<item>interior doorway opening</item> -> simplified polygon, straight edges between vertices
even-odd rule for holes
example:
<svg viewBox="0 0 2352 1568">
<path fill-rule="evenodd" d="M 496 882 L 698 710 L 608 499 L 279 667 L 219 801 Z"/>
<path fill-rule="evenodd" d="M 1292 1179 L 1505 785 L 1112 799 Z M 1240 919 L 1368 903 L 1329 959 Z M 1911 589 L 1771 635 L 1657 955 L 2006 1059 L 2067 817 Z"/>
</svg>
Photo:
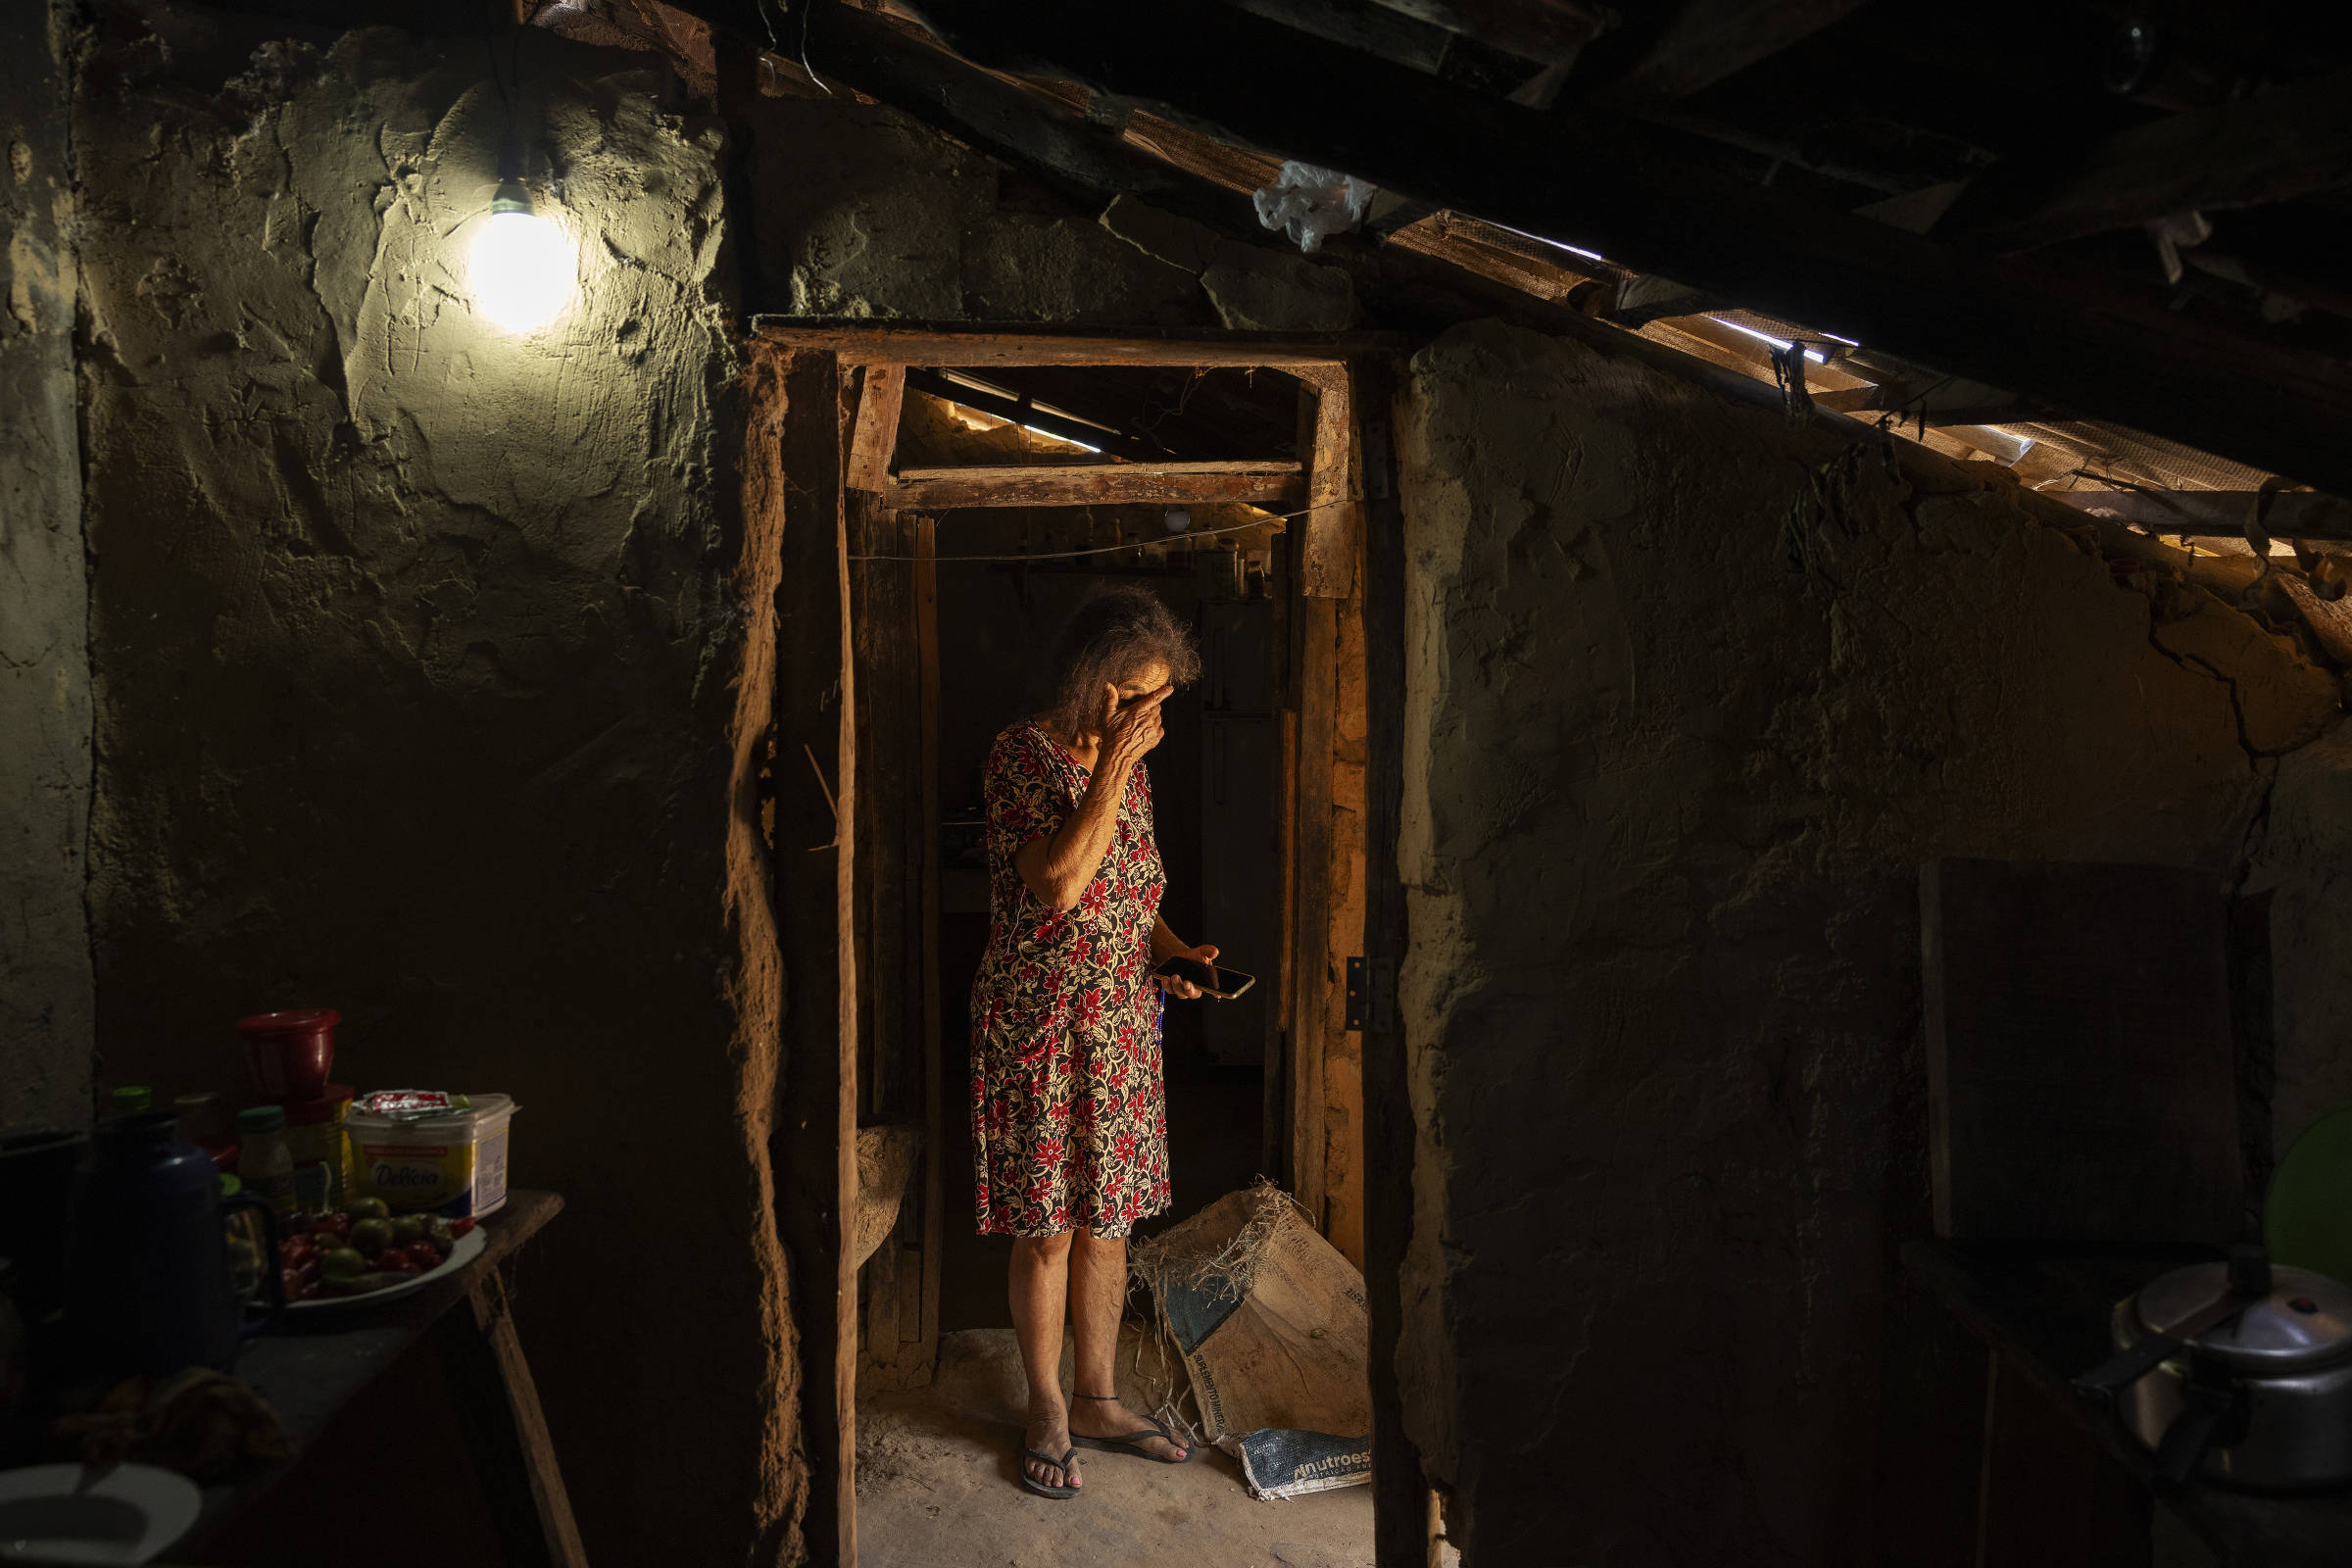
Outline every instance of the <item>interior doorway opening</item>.
<svg viewBox="0 0 2352 1568">
<path fill-rule="evenodd" d="M 866 328 L 816 350 L 771 327 L 785 399 L 783 510 L 837 528 L 838 612 L 813 588 L 782 606 L 775 844 L 787 857 L 790 821 L 838 857 L 830 951 L 820 892 L 806 877 L 785 906 L 785 960 L 805 999 L 787 1046 L 783 1113 L 803 1137 L 778 1148 L 786 1176 L 842 1195 L 834 1215 L 784 1206 L 788 1247 L 840 1281 L 835 1302 L 800 1295 L 811 1452 L 833 1462 L 818 1496 L 843 1561 L 857 1554 L 860 1494 L 950 1436 L 956 1399 L 1005 1402 L 999 1420 L 1018 1417 L 1018 1385 L 989 1393 L 1011 1360 L 1005 1241 L 974 1235 L 967 995 L 989 925 L 978 782 L 994 736 L 1035 709 L 1030 680 L 1056 628 L 1091 587 L 1144 581 L 1200 638 L 1204 677 L 1170 705 L 1167 736 L 1149 761 L 1172 930 L 1259 977 L 1246 998 L 1168 1004 L 1164 1035 L 1173 1204 L 1141 1238 L 1269 1176 L 1358 1269 L 1365 1263 L 1364 1119 L 1349 961 L 1365 951 L 1365 669 L 1358 431 L 1345 354 L 1277 341 L 1061 339 Z M 1233 1463 L 1213 1454 L 1181 1484 L 1212 1489 L 1182 1506 L 1231 1511 L 1237 1550 L 1258 1523 L 1298 1514 L 1250 1501 Z M 963 1452 L 977 1506 L 1025 1502 L 1012 1450 L 992 1437 Z M 1371 1496 L 1332 1492 L 1334 1562 L 1370 1559 Z M 839 1051 L 821 1045 L 824 1019 L 806 983 L 838 957 Z M 787 569 L 824 570 L 817 538 L 786 526 Z M 830 461 L 832 483 L 806 483 Z"/>
</svg>

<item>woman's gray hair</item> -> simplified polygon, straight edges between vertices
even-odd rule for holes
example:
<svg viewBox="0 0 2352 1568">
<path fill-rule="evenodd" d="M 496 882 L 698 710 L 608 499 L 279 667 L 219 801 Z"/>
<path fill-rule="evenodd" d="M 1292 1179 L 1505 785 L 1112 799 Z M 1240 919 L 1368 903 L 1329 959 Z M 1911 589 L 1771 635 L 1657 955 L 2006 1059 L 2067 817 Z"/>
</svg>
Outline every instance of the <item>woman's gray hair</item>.
<svg viewBox="0 0 2352 1568">
<path fill-rule="evenodd" d="M 1200 677 L 1200 662 L 1192 631 L 1149 589 L 1129 583 L 1095 588 L 1079 605 L 1061 630 L 1042 678 L 1040 716 L 1052 720 L 1066 738 L 1095 731 L 1102 721 L 1104 686 L 1126 683 L 1151 663 L 1165 662 L 1172 685 L 1187 685 Z"/>
</svg>

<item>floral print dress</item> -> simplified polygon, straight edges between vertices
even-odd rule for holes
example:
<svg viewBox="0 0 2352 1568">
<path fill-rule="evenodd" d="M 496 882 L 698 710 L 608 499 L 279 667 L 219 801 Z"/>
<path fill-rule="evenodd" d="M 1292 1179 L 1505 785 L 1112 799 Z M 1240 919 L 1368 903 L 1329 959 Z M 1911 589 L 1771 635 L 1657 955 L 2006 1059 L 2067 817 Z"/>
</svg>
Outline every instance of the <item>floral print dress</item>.
<svg viewBox="0 0 2352 1568">
<path fill-rule="evenodd" d="M 984 783 L 991 894 L 991 938 L 973 986 L 973 1133 L 977 1169 L 976 1214 L 980 1233 L 1043 1238 L 1083 1227 L 1102 1237 L 1124 1237 L 1138 1219 L 1162 1211 L 1170 1203 L 1159 1025 L 1161 991 L 1151 979 L 1151 941 L 1166 881 L 1153 834 L 1150 783 L 1142 765 L 1132 770 L 1105 858 L 1074 909 L 1054 912 L 1030 893 L 1013 862 L 1023 845 L 1054 832 L 1076 808 L 1091 775 L 1034 722 L 1003 731 L 992 748 Z"/>
</svg>

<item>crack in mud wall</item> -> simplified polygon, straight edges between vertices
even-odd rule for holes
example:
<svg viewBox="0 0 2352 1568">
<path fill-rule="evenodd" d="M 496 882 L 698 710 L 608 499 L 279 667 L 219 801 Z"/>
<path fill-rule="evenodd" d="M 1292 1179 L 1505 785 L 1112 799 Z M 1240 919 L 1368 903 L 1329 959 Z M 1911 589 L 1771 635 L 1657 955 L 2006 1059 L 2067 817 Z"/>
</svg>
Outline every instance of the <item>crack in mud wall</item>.
<svg viewBox="0 0 2352 1568">
<path fill-rule="evenodd" d="M 514 1181 L 562 1190 L 568 1208 L 520 1261 L 519 1316 L 591 1557 L 607 1561 L 781 1559 L 794 1542 L 797 1456 L 778 1443 L 791 1391 L 756 1100 L 780 979 L 743 960 L 766 895 L 744 840 L 741 724 L 765 720 L 738 567 L 736 371 L 722 284 L 721 134 L 657 61 L 525 34 L 519 75 L 529 176 L 582 236 L 578 298 L 568 318 L 529 338 L 502 333 L 473 314 L 461 260 L 492 188 L 501 117 L 482 40 L 319 31 L 211 9 L 109 2 L 93 12 L 80 62 L 76 127 L 88 203 L 82 360 L 98 723 L 92 906 L 105 1076 L 175 1089 L 245 1086 L 231 1021 L 253 1009 L 318 1003 L 345 1013 L 335 1076 L 367 1088 L 413 1084 L 515 1096 Z"/>
<path fill-rule="evenodd" d="M 1400 1371 L 1414 1439 L 1448 1487 L 1472 1564 L 1859 1564 L 1876 1561 L 1874 1450 L 1892 1243 L 1929 1230 L 1916 875 L 1933 856 L 2155 861 L 2235 872 L 2281 754 L 2336 718 L 2336 676 L 2206 592 L 2113 564 L 2043 514 L 2057 510 L 1948 463 L 1891 462 L 1591 348 L 1483 322 L 1450 331 L 1415 359 L 1399 429 L 1408 552 L 1408 686 L 1402 844 L 1412 938 L 1403 990 L 1420 1151 Z M 2312 834 L 2351 774 L 2336 744 L 2290 755 Z"/>
</svg>

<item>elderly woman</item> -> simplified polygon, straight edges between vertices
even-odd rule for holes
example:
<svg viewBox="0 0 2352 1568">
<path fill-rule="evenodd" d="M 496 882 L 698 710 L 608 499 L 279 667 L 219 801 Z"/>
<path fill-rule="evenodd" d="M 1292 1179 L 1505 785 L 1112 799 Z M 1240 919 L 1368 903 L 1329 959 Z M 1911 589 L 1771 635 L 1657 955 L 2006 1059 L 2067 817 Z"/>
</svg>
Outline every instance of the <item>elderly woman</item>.
<svg viewBox="0 0 2352 1568">
<path fill-rule="evenodd" d="M 1029 1490 L 1056 1499 L 1077 1494 L 1076 1446 L 1121 1451 L 1172 1464 L 1192 1457 L 1187 1446 L 1114 1397 L 1113 1361 L 1126 1286 L 1126 1239 L 1136 1221 L 1170 1205 L 1159 1021 L 1164 992 L 1197 999 L 1196 986 L 1152 973 L 1169 956 L 1214 959 L 1215 946 L 1187 947 L 1157 914 L 1166 882 L 1153 835 L 1151 787 L 1141 760 L 1162 738 L 1162 702 L 1200 668 L 1190 633 L 1155 596 L 1138 587 L 1101 589 L 1077 609 L 1051 657 L 1043 710 L 997 736 L 985 782 L 992 936 L 973 987 L 973 1113 L 979 1232 L 1014 1236 L 1008 1294 L 1029 1388 L 1022 1477 Z M 1065 1401 L 1058 1378 L 1065 1305 L 1075 1329 L 1074 1405 Z"/>
</svg>

